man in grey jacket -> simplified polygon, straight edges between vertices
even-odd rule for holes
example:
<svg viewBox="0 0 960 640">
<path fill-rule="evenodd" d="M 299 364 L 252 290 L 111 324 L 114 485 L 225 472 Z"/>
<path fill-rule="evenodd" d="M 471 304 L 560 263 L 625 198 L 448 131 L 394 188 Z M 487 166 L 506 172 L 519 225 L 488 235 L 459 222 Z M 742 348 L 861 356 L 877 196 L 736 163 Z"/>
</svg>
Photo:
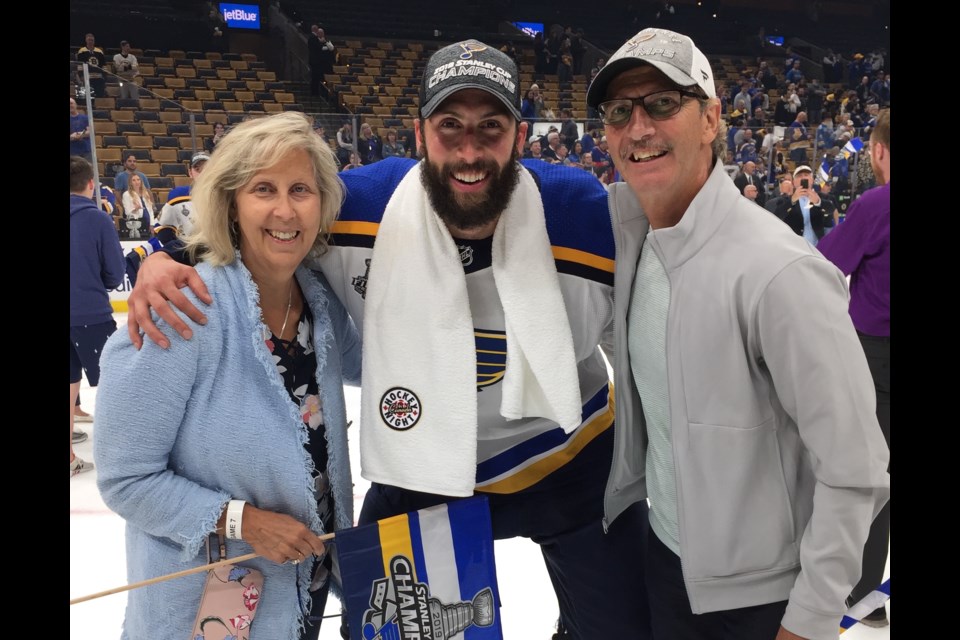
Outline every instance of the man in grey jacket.
<svg viewBox="0 0 960 640">
<path fill-rule="evenodd" d="M 646 572 L 654 636 L 672 640 L 836 638 L 846 598 L 859 577 L 861 555 L 871 522 L 889 496 L 888 450 L 875 417 L 875 396 L 866 360 L 847 311 L 848 289 L 842 273 L 781 222 L 746 201 L 723 170 L 724 135 L 712 71 L 706 58 L 687 36 L 660 29 L 644 29 L 621 47 L 598 74 L 588 90 L 587 105 L 600 111 L 614 163 L 625 181 L 610 186 L 610 203 L 617 248 L 615 274 L 615 390 L 618 415 L 613 463 L 604 500 L 605 527 L 633 502 L 651 500 Z"/>
</svg>

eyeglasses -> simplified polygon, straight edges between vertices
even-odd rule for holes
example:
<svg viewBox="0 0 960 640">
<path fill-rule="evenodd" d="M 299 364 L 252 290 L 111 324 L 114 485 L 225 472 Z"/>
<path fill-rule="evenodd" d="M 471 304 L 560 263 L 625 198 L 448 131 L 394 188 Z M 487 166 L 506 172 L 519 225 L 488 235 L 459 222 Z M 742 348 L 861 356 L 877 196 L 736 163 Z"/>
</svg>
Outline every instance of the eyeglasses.
<svg viewBox="0 0 960 640">
<path fill-rule="evenodd" d="M 680 111 L 683 97 L 702 99 L 699 94 L 681 89 L 670 89 L 656 92 L 635 98 L 625 98 L 606 101 L 599 104 L 598 109 L 601 121 L 606 125 L 622 125 L 629 121 L 636 105 L 640 104 L 651 118 L 658 121 L 669 119 Z"/>
</svg>

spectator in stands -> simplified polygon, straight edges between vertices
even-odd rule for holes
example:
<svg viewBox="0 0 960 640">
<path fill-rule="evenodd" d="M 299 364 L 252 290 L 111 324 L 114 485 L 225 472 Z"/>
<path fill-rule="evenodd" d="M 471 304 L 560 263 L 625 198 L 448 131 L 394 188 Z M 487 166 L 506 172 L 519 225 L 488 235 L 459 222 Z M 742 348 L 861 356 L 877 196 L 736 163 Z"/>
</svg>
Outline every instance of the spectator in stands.
<svg viewBox="0 0 960 640">
<path fill-rule="evenodd" d="M 558 82 L 571 82 L 573 75 L 573 58 L 570 45 L 569 40 L 564 40 L 560 47 L 559 54 L 558 64 L 557 68 Z"/>
<path fill-rule="evenodd" d="M 583 156 L 581 140 L 576 140 L 573 145 L 572 148 L 564 159 L 563 164 L 579 168 L 583 168 L 582 158 Z"/>
<path fill-rule="evenodd" d="M 342 170 L 344 171 L 356 168 L 363 166 L 362 160 L 360 156 L 357 152 L 354 151 L 349 154 L 347 163 L 343 165 Z"/>
<path fill-rule="evenodd" d="M 213 152 L 216 146 L 226 133 L 225 125 L 221 122 L 215 122 L 213 125 L 213 136 L 205 141 L 204 147 L 208 154 Z"/>
<path fill-rule="evenodd" d="M 828 163 L 828 175 L 835 185 L 834 191 L 837 195 L 848 194 L 850 190 L 850 162 L 846 153 L 842 152 L 839 146 L 835 146 L 827 151 L 826 156 Z M 849 138 L 849 134 L 844 134 L 841 138 L 841 142 L 846 142 Z"/>
<path fill-rule="evenodd" d="M 382 143 L 380 138 L 374 133 L 370 124 L 363 122 L 360 128 L 360 134 L 357 141 L 357 152 L 360 154 L 363 164 L 367 165 L 372 164 L 382 159 Z"/>
<path fill-rule="evenodd" d="M 559 131 L 552 130 L 547 133 L 546 140 L 547 144 L 542 150 L 542 154 L 545 160 L 552 163 L 557 164 L 562 162 L 562 158 L 560 158 L 557 152 L 558 149 L 561 144 Z"/>
<path fill-rule="evenodd" d="M 600 138 L 599 144 L 591 151 L 592 159 L 592 164 L 594 173 L 604 185 L 613 183 L 613 176 L 614 168 L 611 156 L 608 149 L 608 143 L 607 138 L 605 135 Z"/>
<path fill-rule="evenodd" d="M 351 164 L 351 154 L 355 149 L 355 143 L 353 134 L 352 125 L 346 121 L 336 134 L 337 149 L 336 154 L 342 165 L 346 168 L 346 164 Z"/>
<path fill-rule="evenodd" d="M 539 137 L 534 136 L 530 141 L 528 148 L 522 157 L 529 159 L 545 160 L 547 159 L 543 157 L 541 141 Z"/>
<path fill-rule="evenodd" d="M 838 221 L 839 215 L 838 203 L 832 194 L 833 186 L 833 182 L 829 180 L 822 182 L 818 179 L 815 184 L 815 188 L 820 195 L 821 205 L 825 213 L 824 226 L 824 236 L 830 233 L 835 227 Z"/>
<path fill-rule="evenodd" d="M 764 108 L 757 106 L 759 107 L 754 108 L 752 117 L 747 120 L 746 126 L 756 131 L 758 129 L 764 127 L 765 115 Z"/>
<path fill-rule="evenodd" d="M 885 75 L 881 69 L 876 75 L 870 86 L 869 93 L 869 103 L 876 104 L 882 107 L 889 105 L 889 83 L 885 83 Z"/>
<path fill-rule="evenodd" d="M 514 61 L 518 68 L 520 67 L 520 55 L 512 41 L 509 41 L 499 49 Z"/>
<path fill-rule="evenodd" d="M 753 161 L 747 161 L 743 163 L 741 173 L 734 179 L 734 183 L 743 194 L 747 186 L 755 186 L 759 188 L 759 194 L 753 198 L 762 207 L 766 200 L 766 195 L 763 189 L 763 180 L 756 174 L 757 164 Z"/>
<path fill-rule="evenodd" d="M 130 53 L 130 45 L 128 41 L 124 40 L 120 42 L 121 52 L 114 55 L 113 60 L 113 69 L 120 79 L 120 98 L 137 100 L 139 97 L 139 87 L 135 80 L 139 73 L 139 68 L 136 56 Z"/>
<path fill-rule="evenodd" d="M 841 81 L 842 75 L 842 64 L 837 56 L 832 49 L 828 48 L 822 60 L 824 76 L 824 83 L 831 84 Z"/>
<path fill-rule="evenodd" d="M 757 186 L 753 184 L 747 184 L 742 193 L 748 199 L 755 203 L 760 204 L 757 202 L 758 198 L 759 190 Z"/>
<path fill-rule="evenodd" d="M 573 60 L 573 74 L 578 75 L 583 73 L 583 60 L 586 49 L 583 43 L 583 29 L 579 28 L 569 34 L 570 47 Z"/>
<path fill-rule="evenodd" d="M 599 129 L 596 121 L 590 121 L 585 128 L 584 134 L 581 137 L 581 157 L 590 154 L 596 145 L 596 140 L 599 135 Z"/>
<path fill-rule="evenodd" d="M 856 95 L 859 101 L 860 105 L 866 105 L 870 103 L 872 98 L 870 90 L 871 83 L 869 75 L 863 75 L 856 89 Z"/>
<path fill-rule="evenodd" d="M 128 182 L 126 190 L 122 193 L 122 202 L 125 224 L 127 231 L 127 237 L 131 239 L 137 239 L 142 238 L 145 231 L 149 236 L 149 230 L 153 223 L 153 214 L 154 204 L 151 190 L 145 186 L 138 172 L 130 176 Z"/>
<path fill-rule="evenodd" d="M 790 112 L 788 107 L 789 103 L 789 97 L 786 93 L 782 93 L 777 100 L 774 109 L 773 120 L 776 125 L 783 126 L 788 126 L 794 118 L 794 115 Z"/>
<path fill-rule="evenodd" d="M 737 149 L 737 137 L 744 125 L 744 121 L 743 112 L 739 110 L 734 110 L 730 115 L 729 124 L 726 131 L 727 145 L 727 150 L 735 154 Z"/>
<path fill-rule="evenodd" d="M 804 79 L 804 75 L 800 67 L 800 60 L 794 60 L 792 67 L 788 69 L 785 75 L 787 82 L 799 85 Z"/>
<path fill-rule="evenodd" d="M 848 66 L 848 89 L 855 89 L 864 75 L 866 68 L 863 62 L 865 57 L 860 53 L 856 53 Z"/>
<path fill-rule="evenodd" d="M 752 97 L 751 92 L 752 86 L 749 81 L 743 80 L 740 85 L 740 91 L 733 97 L 733 109 L 745 113 L 752 113 Z"/>
<path fill-rule="evenodd" d="M 547 73 L 547 51 L 542 32 L 537 32 L 534 37 L 535 69 L 536 74 L 542 75 Z"/>
<path fill-rule="evenodd" d="M 133 152 L 128 151 L 123 159 L 124 165 L 124 170 L 117 174 L 114 179 L 114 188 L 116 192 L 121 193 L 127 190 L 128 184 L 128 179 L 134 175 L 138 175 L 141 179 L 145 188 L 149 190 L 151 188 L 148 178 L 141 172 L 137 170 L 137 159 Z"/>
<path fill-rule="evenodd" d="M 796 168 L 793 173 L 793 181 L 794 189 L 790 199 L 790 204 L 782 218 L 794 231 L 798 235 L 803 236 L 812 246 L 816 246 L 819 240 L 824 234 L 828 215 L 822 205 L 820 196 L 813 187 L 813 178 L 811 166 L 801 165 Z"/>
<path fill-rule="evenodd" d="M 324 30 L 314 23 L 311 27 L 311 33 L 308 37 L 308 61 L 311 73 L 310 94 L 314 96 L 320 96 L 322 91 L 324 97 L 329 97 L 329 93 L 324 85 L 325 75 L 333 72 L 333 63 L 335 58 L 334 45 L 326 39 Z"/>
<path fill-rule="evenodd" d="M 764 60 L 759 62 L 758 77 L 758 81 L 767 92 L 778 87 L 778 80 L 773 70 L 769 65 L 767 61 Z"/>
<path fill-rule="evenodd" d="M 796 119 L 789 126 L 786 136 L 789 142 L 789 159 L 798 164 L 803 164 L 806 160 L 806 153 L 810 146 L 809 134 L 806 126 L 807 120 L 807 115 L 805 111 L 801 111 L 796 114 Z"/>
<path fill-rule="evenodd" d="M 753 136 L 753 131 L 746 127 L 743 131 L 743 136 L 741 144 L 738 147 L 735 155 L 735 159 L 738 164 L 742 166 L 745 162 L 758 162 L 758 157 L 757 142 Z"/>
<path fill-rule="evenodd" d="M 806 108 L 809 118 L 812 123 L 816 123 L 821 122 L 826 91 L 817 78 L 812 78 L 806 87 Z"/>
<path fill-rule="evenodd" d="M 802 110 L 802 101 L 797 86 L 792 83 L 788 84 L 786 89 L 787 101 L 787 109 L 789 113 L 795 115 L 797 112 Z"/>
<path fill-rule="evenodd" d="M 406 157 L 406 150 L 402 142 L 397 140 L 397 134 L 395 130 L 389 129 L 386 133 L 386 137 L 382 145 L 382 154 L 383 158 L 392 157 Z"/>
<path fill-rule="evenodd" d="M 545 109 L 544 100 L 538 85 L 535 83 L 529 87 L 521 104 L 521 114 L 524 121 L 528 123 L 528 128 L 531 132 L 535 122 L 542 117 L 542 113 Z"/>
<path fill-rule="evenodd" d="M 752 109 L 747 112 L 755 112 L 758 108 L 765 112 L 765 111 L 769 110 L 770 106 L 769 97 L 766 92 L 762 87 L 757 87 L 753 92 L 751 99 L 751 105 Z"/>
<path fill-rule="evenodd" d="M 79 112 L 75 98 L 70 98 L 70 154 L 73 156 L 79 156 L 85 158 L 88 162 L 92 162 L 91 147 L 89 135 L 89 120 L 86 114 Z"/>
<path fill-rule="evenodd" d="M 561 117 L 562 121 L 560 131 L 560 139 L 562 143 L 566 145 L 568 149 L 572 149 L 574 144 L 579 138 L 578 128 L 571 109 L 564 107 L 561 111 Z"/>
<path fill-rule="evenodd" d="M 791 204 L 791 198 L 794 191 L 794 185 L 792 176 L 788 174 L 784 174 L 777 179 L 777 188 L 774 197 L 768 198 L 764 206 L 769 211 L 782 220 L 785 216 Z"/>
<path fill-rule="evenodd" d="M 834 137 L 833 120 L 828 114 L 824 114 L 816 131 L 817 147 L 818 150 L 824 150 L 829 149 L 834 146 Z"/>
<path fill-rule="evenodd" d="M 75 58 L 78 63 L 87 63 L 89 67 L 89 79 L 94 97 L 107 97 L 105 80 L 103 74 L 103 70 L 107 64 L 107 60 L 103 50 L 95 45 L 95 36 L 91 33 L 87 33 L 85 37 L 85 43 L 76 53 Z M 77 86 L 82 88 L 84 79 L 82 67 L 78 68 Z"/>
<path fill-rule="evenodd" d="M 99 360 L 104 344 L 117 327 L 107 291 L 123 283 L 123 254 L 113 222 L 93 203 L 94 185 L 92 164 L 80 157 L 72 155 L 70 165 L 70 399 L 71 412 L 70 477 L 92 470 L 95 466 L 75 455 L 73 445 L 87 440 L 88 434 L 74 427 L 76 406 L 81 384 L 81 376 L 84 371 L 91 387 L 98 386 L 100 374 Z"/>
</svg>

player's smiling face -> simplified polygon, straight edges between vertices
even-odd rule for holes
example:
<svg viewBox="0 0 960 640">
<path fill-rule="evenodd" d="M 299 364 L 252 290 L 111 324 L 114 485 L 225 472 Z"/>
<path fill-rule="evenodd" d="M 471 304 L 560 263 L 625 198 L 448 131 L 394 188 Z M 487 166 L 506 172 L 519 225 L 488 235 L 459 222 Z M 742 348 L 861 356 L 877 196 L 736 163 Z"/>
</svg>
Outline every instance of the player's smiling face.
<svg viewBox="0 0 960 640">
<path fill-rule="evenodd" d="M 423 183 L 438 215 L 450 226 L 460 229 L 475 229 L 494 222 L 509 202 L 518 179 L 518 156 L 526 131 L 526 123 L 518 123 L 499 100 L 484 90 L 466 89 L 455 93 L 441 104 L 422 125 L 415 120 L 415 133 L 424 157 Z"/>
</svg>

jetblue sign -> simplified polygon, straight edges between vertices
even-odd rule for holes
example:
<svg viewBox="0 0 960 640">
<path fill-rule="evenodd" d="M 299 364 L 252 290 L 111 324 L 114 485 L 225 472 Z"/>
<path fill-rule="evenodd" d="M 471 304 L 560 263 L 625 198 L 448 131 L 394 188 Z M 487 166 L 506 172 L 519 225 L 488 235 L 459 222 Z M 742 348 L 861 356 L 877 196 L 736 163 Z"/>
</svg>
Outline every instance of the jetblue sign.
<svg viewBox="0 0 960 640">
<path fill-rule="evenodd" d="M 259 5 L 237 4 L 220 3 L 220 9 L 228 27 L 232 28 L 249 29 L 260 29 L 260 10 Z"/>
</svg>

